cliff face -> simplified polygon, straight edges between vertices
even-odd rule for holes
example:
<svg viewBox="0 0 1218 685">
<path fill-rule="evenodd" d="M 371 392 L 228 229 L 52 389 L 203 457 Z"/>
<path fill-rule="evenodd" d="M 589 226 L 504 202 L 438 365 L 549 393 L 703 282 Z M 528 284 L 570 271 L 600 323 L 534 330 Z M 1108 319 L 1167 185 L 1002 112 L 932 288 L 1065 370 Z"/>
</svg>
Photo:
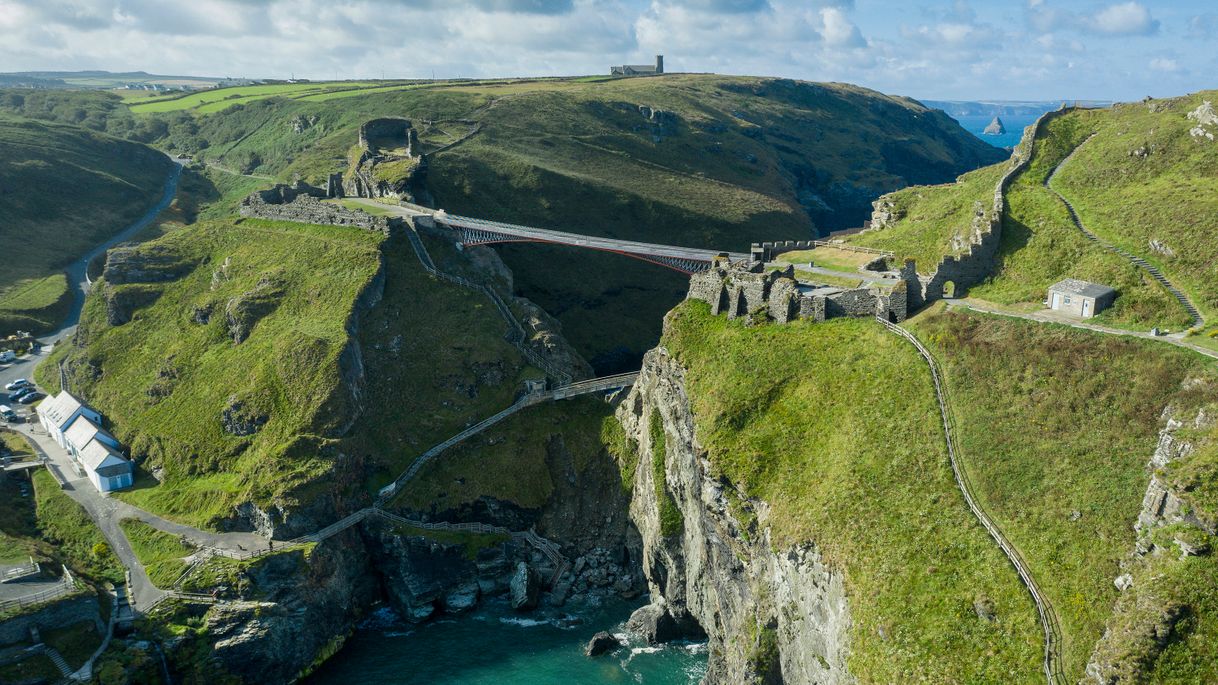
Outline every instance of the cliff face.
<svg viewBox="0 0 1218 685">
<path fill-rule="evenodd" d="M 643 566 L 652 594 L 653 605 L 640 611 L 631 622 L 657 641 L 705 631 L 710 641 L 707 683 L 853 683 L 846 669 L 850 615 L 841 575 L 827 568 L 813 546 L 773 550 L 766 528 L 766 505 L 760 501 L 742 501 L 731 486 L 716 479 L 694 434 L 694 424 L 681 365 L 662 346 L 647 353 L 639 380 L 616 413 L 636 458 L 630 513 L 643 538 Z M 664 510 L 669 496 L 680 514 L 679 531 Z M 650 425 L 655 419 L 663 429 Z"/>
</svg>

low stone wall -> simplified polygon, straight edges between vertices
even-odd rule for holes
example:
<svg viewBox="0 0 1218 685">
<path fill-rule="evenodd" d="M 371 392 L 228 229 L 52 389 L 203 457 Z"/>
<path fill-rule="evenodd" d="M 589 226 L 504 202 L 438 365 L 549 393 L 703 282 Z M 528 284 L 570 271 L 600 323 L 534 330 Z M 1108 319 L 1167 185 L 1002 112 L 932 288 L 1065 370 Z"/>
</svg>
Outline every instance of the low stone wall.
<svg viewBox="0 0 1218 685">
<path fill-rule="evenodd" d="M 39 633 L 85 621 L 93 621 L 99 624 L 99 632 L 104 632 L 105 627 L 101 623 L 101 613 L 97 596 L 91 593 L 82 593 L 52 602 L 34 611 L 0 622 L 0 647 L 25 642 L 30 639 L 30 627 L 37 628 Z"/>
<path fill-rule="evenodd" d="M 906 281 L 900 279 L 890 291 L 877 287 L 846 289 L 827 288 L 824 292 L 801 292 L 795 279 L 793 266 L 783 270 L 766 270 L 761 262 L 731 264 L 721 261 L 708 270 L 692 275 L 687 298 L 707 302 L 715 315 L 726 312 L 729 319 L 741 318 L 752 322 L 761 317 L 783 324 L 796 319 L 824 320 L 837 317 L 852 317 L 867 318 L 879 316 L 895 322 L 904 321 L 909 310 L 909 293 Z"/>
<path fill-rule="evenodd" d="M 270 190 L 257 192 L 245 198 L 240 205 L 239 212 L 242 217 L 313 224 L 357 227 L 366 230 L 378 231 L 388 235 L 405 228 L 405 221 L 399 217 L 375 216 L 361 211 L 348 209 L 340 205 L 321 202 L 315 194 L 299 191 L 288 186 L 277 186 Z"/>
<path fill-rule="evenodd" d="M 891 257 L 891 252 L 843 243 L 836 244 L 823 240 L 814 240 L 796 241 L 789 240 L 771 242 L 751 243 L 750 255 L 753 261 L 768 262 L 787 252 L 809 250 L 824 246 L 874 255 L 878 258 Z"/>
</svg>

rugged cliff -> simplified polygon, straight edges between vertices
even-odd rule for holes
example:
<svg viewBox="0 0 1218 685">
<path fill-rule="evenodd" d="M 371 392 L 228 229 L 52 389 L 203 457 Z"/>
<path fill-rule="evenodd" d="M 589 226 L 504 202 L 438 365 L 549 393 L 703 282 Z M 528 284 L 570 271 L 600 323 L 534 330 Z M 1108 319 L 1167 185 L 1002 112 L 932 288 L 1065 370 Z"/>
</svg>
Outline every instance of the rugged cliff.
<svg viewBox="0 0 1218 685">
<path fill-rule="evenodd" d="M 743 500 L 731 485 L 713 477 L 694 433 L 694 422 L 681 365 L 662 346 L 646 354 L 640 379 L 617 413 L 632 454 L 621 455 L 633 474 L 630 512 L 643 538 L 643 561 L 654 603 L 636 614 L 632 623 L 657 642 L 705 631 L 711 641 L 707 683 L 780 682 L 803 683 L 844 683 L 854 681 L 846 669 L 850 613 L 841 575 L 829 570 L 812 544 L 775 549 L 765 528 L 766 508 L 764 502 Z M 676 516 L 664 510 L 675 506 Z"/>
</svg>

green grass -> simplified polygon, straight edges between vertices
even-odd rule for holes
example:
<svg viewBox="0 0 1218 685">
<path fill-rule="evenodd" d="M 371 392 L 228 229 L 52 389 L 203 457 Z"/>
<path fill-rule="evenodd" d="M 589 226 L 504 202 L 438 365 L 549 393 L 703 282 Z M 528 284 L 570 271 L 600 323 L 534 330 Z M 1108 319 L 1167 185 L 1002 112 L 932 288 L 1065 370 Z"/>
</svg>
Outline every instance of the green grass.
<svg viewBox="0 0 1218 685">
<path fill-rule="evenodd" d="M 1162 343 L 998 317 L 945 313 L 918 318 L 914 330 L 942 362 L 955 416 L 962 457 L 981 503 L 1026 559 L 1036 579 L 1058 612 L 1064 636 L 1063 654 L 1068 678 L 1078 679 L 1118 595 L 1112 580 L 1121 573 L 1118 562 L 1131 554 L 1134 543 L 1133 527 L 1147 483 L 1146 465 L 1155 448 L 1162 410 L 1169 405 L 1194 405 L 1218 399 L 1218 367 L 1200 355 Z M 1189 378 L 1206 379 L 1200 390 L 1186 391 L 1183 384 Z M 1212 476 L 1204 484 L 1214 492 Z"/>
<path fill-rule="evenodd" d="M 1040 678 L 1040 632 L 1033 605 L 1005 558 L 970 514 L 952 479 L 928 370 L 914 348 L 871 321 L 846 319 L 750 327 L 711 315 L 703 303 L 687 302 L 673 312 L 663 343 L 685 367 L 697 437 L 714 469 L 748 497 L 760 498 L 769 505 L 768 522 L 776 548 L 806 541 L 814 543 L 829 565 L 844 575 L 852 622 L 849 670 L 861 682 L 1031 682 Z M 975 616 L 973 602 L 984 595 L 997 607 L 997 620 L 991 623 Z"/>
<path fill-rule="evenodd" d="M 65 626 L 51 628 L 40 632 L 43 642 L 48 646 L 57 650 L 71 668 L 79 668 L 87 661 L 101 644 L 102 636 L 98 634 L 96 623 L 92 619 Z"/>
<path fill-rule="evenodd" d="M 19 481 L 15 478 L 0 478 L 0 564 L 18 564 L 26 562 L 32 557 L 42 562 L 50 558 L 46 543 L 41 540 L 36 521 L 33 493 L 28 496 L 22 496 Z M 0 442 L 16 460 L 33 455 L 24 438 L 5 430 L 0 432 Z"/>
<path fill-rule="evenodd" d="M 64 563 L 76 573 L 96 582 L 106 581 L 120 585 L 125 579 L 124 569 L 98 529 L 80 505 L 63 492 L 51 474 L 41 469 L 33 473 L 36 507 L 37 524 L 43 538 L 53 544 L 53 552 L 57 561 Z"/>
<path fill-rule="evenodd" d="M 214 89 L 182 96 L 176 96 L 149 102 L 141 102 L 130 105 L 131 111 L 140 114 L 162 113 L 189 110 L 195 110 L 201 113 L 217 112 L 236 104 L 243 104 L 256 100 L 274 97 L 296 97 L 306 95 L 326 93 L 338 90 L 373 86 L 375 82 L 338 81 L 340 82 L 320 82 L 242 86 Z"/>
<path fill-rule="evenodd" d="M 815 225 L 831 228 L 860 224 L 869 210 L 869 197 L 914 182 L 940 182 L 1002 156 L 945 117 L 911 102 L 851 86 L 710 75 L 674 75 L 651 79 L 538 80 L 412 85 L 254 101 L 218 114 L 186 119 L 163 118 L 167 130 L 158 143 L 231 168 L 321 183 L 329 173 L 341 171 L 360 124 L 377 116 L 405 116 L 413 120 L 476 119 L 483 125 L 478 135 L 430 160 L 428 187 L 438 206 L 463 214 L 623 238 L 745 251 L 751 241 L 811 238 Z M 679 301 L 688 285 L 680 275 L 622 257 L 536 245 L 504 247 L 501 251 L 516 275 L 517 290 L 559 318 L 570 341 L 602 370 L 627 369 L 657 340 L 661 315 Z M 640 105 L 672 113 L 658 143 Z M 452 139 L 438 126 L 419 129 L 425 149 Z M 299 116 L 316 122 L 297 134 L 292 126 Z"/>
<path fill-rule="evenodd" d="M 680 533 L 684 526 L 683 516 L 667 486 L 666 467 L 668 455 L 667 442 L 662 419 L 658 409 L 653 408 L 649 418 L 649 441 L 651 452 L 651 475 L 657 501 L 661 534 L 665 537 L 671 537 Z"/>
<path fill-rule="evenodd" d="M 1218 180 L 1213 171 L 1218 162 L 1218 147 L 1207 140 L 1197 140 L 1187 132 L 1196 124 L 1185 116 L 1205 100 L 1218 100 L 1218 91 L 1208 91 L 1184 97 L 1154 102 L 1154 110 L 1142 103 L 1122 105 L 1103 112 L 1086 112 L 1073 115 L 1087 134 L 1096 133 L 1054 180 L 1054 187 L 1073 202 L 1086 226 L 1105 239 L 1156 264 L 1206 312 L 1218 311 L 1218 263 L 1212 257 L 1218 249 Z M 1149 245 L 1154 239 L 1173 251 L 1171 256 L 1154 252 Z M 1140 148 L 1149 151 L 1145 158 L 1132 154 Z"/>
<path fill-rule="evenodd" d="M 512 537 L 508 534 L 490 533 L 479 533 L 460 531 L 431 530 L 399 524 L 394 524 L 391 529 L 394 535 L 412 537 L 423 537 L 441 544 L 461 546 L 467 559 L 474 560 L 480 550 L 509 541 Z"/>
<path fill-rule="evenodd" d="M 171 163 L 162 155 L 146 147 L 68 125 L 32 121 L 0 114 L 0 188 L 6 189 L 5 202 L 0 205 L 0 241 L 4 246 L 4 268 L 0 270 L 0 336 L 18 329 L 44 332 L 56 328 L 72 301 L 62 269 L 145 213 L 160 195 Z"/>
<path fill-rule="evenodd" d="M 124 519 L 119 523 L 136 556 L 144 567 L 154 585 L 162 589 L 171 589 L 174 583 L 186 569 L 187 565 L 184 559 L 194 553 L 195 548 L 185 543 L 178 537 L 156 529 L 141 521 L 133 519 Z"/>
<path fill-rule="evenodd" d="M 964 174 L 951 184 L 932 186 L 919 186 L 903 189 L 884 197 L 893 204 L 893 211 L 901 218 L 893 225 L 882 229 L 869 231 L 852 236 L 848 239 L 852 244 L 894 251 L 898 262 L 914 258 L 920 272 L 931 273 L 945 256 L 967 250 L 977 203 L 981 201 L 983 211 L 988 213 L 991 209 L 993 189 L 1008 168 L 1008 163 L 1000 163 Z M 953 246 L 953 241 L 965 245 L 963 250 Z"/>
<path fill-rule="evenodd" d="M 869 254 L 831 247 L 822 246 L 813 249 L 788 252 L 779 255 L 778 261 L 791 264 L 806 264 L 810 261 L 817 267 L 847 272 L 855 272 L 861 267 L 875 259 L 878 255 Z"/>
<path fill-rule="evenodd" d="M 595 465 L 595 461 L 605 459 L 600 433 L 601 424 L 611 412 L 609 406 L 593 398 L 547 403 L 525 409 L 488 430 L 451 449 L 422 469 L 394 503 L 417 511 L 457 509 L 488 496 L 527 509 L 541 509 L 554 495 L 556 481 L 567 477 L 567 473 L 583 474 Z M 560 446 L 562 453 L 571 455 L 571 465 L 554 456 Z"/>
<path fill-rule="evenodd" d="M 0 666 L 0 681 L 16 683 L 29 681 L 36 682 L 53 682 L 63 675 L 48 657 L 42 654 L 36 654 L 15 663 Z"/>
<path fill-rule="evenodd" d="M 351 339 L 347 326 L 357 299 L 379 270 L 381 234 L 350 228 L 319 227 L 248 220 L 208 222 L 176 230 L 140 248 L 147 254 L 160 254 L 184 275 L 160 284 L 103 285 L 88 300 L 82 320 L 87 347 L 60 346 L 54 354 L 103 370 L 101 377 L 77 378 L 74 388 L 104 410 L 117 435 L 146 469 L 163 468 L 161 485 L 140 477 L 136 489 L 117 496 L 160 514 L 200 526 L 214 526 L 240 503 L 253 500 L 265 506 L 330 469 L 336 456 L 325 448 L 357 412 L 349 390 L 341 384 L 342 356 Z M 248 339 L 236 345 L 228 328 L 226 309 L 237 300 L 266 303 L 263 317 L 252 322 Z M 221 415 L 233 401 L 243 404 L 245 416 L 267 418 L 255 435 L 237 436 L 225 431 Z M 115 327 L 106 322 L 104 293 L 113 290 L 120 297 L 139 297 L 131 322 Z M 208 324 L 196 323 L 193 312 L 211 308 Z M 42 383 L 50 388 L 58 382 L 52 373 Z"/>
</svg>

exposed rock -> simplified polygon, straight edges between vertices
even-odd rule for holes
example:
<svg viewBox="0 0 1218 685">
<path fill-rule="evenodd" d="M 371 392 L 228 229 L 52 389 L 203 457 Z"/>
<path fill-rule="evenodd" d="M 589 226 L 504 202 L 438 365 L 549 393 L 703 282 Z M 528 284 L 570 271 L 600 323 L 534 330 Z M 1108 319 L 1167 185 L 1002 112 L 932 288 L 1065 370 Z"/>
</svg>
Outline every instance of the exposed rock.
<svg viewBox="0 0 1218 685">
<path fill-rule="evenodd" d="M 191 319 L 193 322 L 201 325 L 205 325 L 209 323 L 213 308 L 212 304 L 208 304 L 203 306 L 196 306 L 192 308 Z"/>
<path fill-rule="evenodd" d="M 510 583 L 511 605 L 513 609 L 524 611 L 536 608 L 540 597 L 540 580 L 537 573 L 526 563 L 522 561 L 517 564 L 516 570 L 513 574 Z"/>
<path fill-rule="evenodd" d="M 260 430 L 269 420 L 269 415 L 255 410 L 247 403 L 233 395 L 228 398 L 227 406 L 221 411 L 221 421 L 226 432 L 236 436 L 245 436 L 252 435 Z"/>
<path fill-rule="evenodd" d="M 1215 111 L 1211 101 L 1205 100 L 1198 108 L 1187 114 L 1187 118 L 1197 124 L 1189 130 L 1190 134 L 1194 139 L 1205 139 L 1211 141 L 1215 140 L 1215 133 L 1207 127 L 1218 127 L 1218 115 Z"/>
<path fill-rule="evenodd" d="M 443 608 L 450 613 L 464 613 L 474 608 L 478 602 L 480 591 L 479 583 L 475 581 L 470 581 L 456 587 L 445 595 L 443 602 Z"/>
<path fill-rule="evenodd" d="M 904 216 L 904 213 L 898 210 L 895 204 L 889 196 L 883 196 L 872 203 L 873 210 L 868 230 L 881 230 L 894 224 Z"/>
<path fill-rule="evenodd" d="M 693 418 L 684 383 L 684 368 L 661 347 L 646 354 L 639 379 L 616 413 L 629 439 L 639 447 L 630 513 L 643 538 L 643 565 L 654 602 L 631 617 L 635 630 L 656 639 L 707 632 L 710 644 L 706 683 L 713 685 L 773 680 L 778 673 L 784 683 L 852 683 L 846 668 L 850 622 L 842 575 L 827 568 L 811 544 L 776 551 L 771 546 L 767 530 L 738 520 L 719 480 L 711 474 L 694 437 Z M 683 516 L 684 524 L 681 534 L 667 537 L 662 533 L 652 465 L 649 420 L 653 409 L 660 414 L 666 438 L 665 477 L 667 486 Z M 775 648 L 760 650 L 746 636 L 759 625 L 766 626 Z"/>
<path fill-rule="evenodd" d="M 1114 585 L 1118 591 L 1124 592 L 1132 586 L 1133 582 L 1132 576 L 1129 574 L 1123 574 L 1114 579 Z"/>
<path fill-rule="evenodd" d="M 107 322 L 112 326 L 117 326 L 129 323 L 137 310 L 156 301 L 161 294 L 161 290 L 156 287 L 140 285 L 134 285 L 115 287 L 106 282 L 102 295 L 106 303 L 106 314 Z"/>
<path fill-rule="evenodd" d="M 141 283 L 156 283 L 176 280 L 192 269 L 193 265 L 170 247 L 158 244 L 144 246 L 134 245 L 119 245 L 107 251 L 103 277 L 107 283 L 114 285 Z"/>
<path fill-rule="evenodd" d="M 282 288 L 278 280 L 270 276 L 263 276 L 254 289 L 229 300 L 225 310 L 228 329 L 235 344 L 239 344 L 247 339 L 255 324 L 278 307 L 282 294 Z"/>
<path fill-rule="evenodd" d="M 1153 238 L 1149 240 L 1149 249 L 1153 252 L 1168 257 L 1175 257 L 1175 252 L 1171 248 L 1161 241 Z"/>
<path fill-rule="evenodd" d="M 1002 135 L 1006 133 L 1006 129 L 1000 117 L 995 116 L 991 122 L 987 125 L 983 131 L 983 135 Z"/>
<path fill-rule="evenodd" d="M 305 115 L 301 114 L 296 116 L 291 120 L 290 125 L 292 132 L 298 134 L 302 133 L 306 130 L 313 127 L 319 120 L 316 115 Z"/>
<path fill-rule="evenodd" d="M 585 655 L 589 657 L 597 657 L 617 649 L 623 644 L 613 635 L 605 631 L 602 631 L 595 634 L 587 644 L 584 651 Z"/>
<path fill-rule="evenodd" d="M 995 621 L 996 609 L 994 602 L 988 596 L 980 596 L 975 599 L 973 605 L 974 611 L 979 618 L 988 622 Z"/>
<path fill-rule="evenodd" d="M 660 644 L 687 637 L 700 637 L 703 631 L 687 615 L 680 621 L 672 615 L 663 604 L 653 603 L 640 608 L 633 612 L 627 623 L 627 629 L 646 639 L 651 644 Z"/>
</svg>

